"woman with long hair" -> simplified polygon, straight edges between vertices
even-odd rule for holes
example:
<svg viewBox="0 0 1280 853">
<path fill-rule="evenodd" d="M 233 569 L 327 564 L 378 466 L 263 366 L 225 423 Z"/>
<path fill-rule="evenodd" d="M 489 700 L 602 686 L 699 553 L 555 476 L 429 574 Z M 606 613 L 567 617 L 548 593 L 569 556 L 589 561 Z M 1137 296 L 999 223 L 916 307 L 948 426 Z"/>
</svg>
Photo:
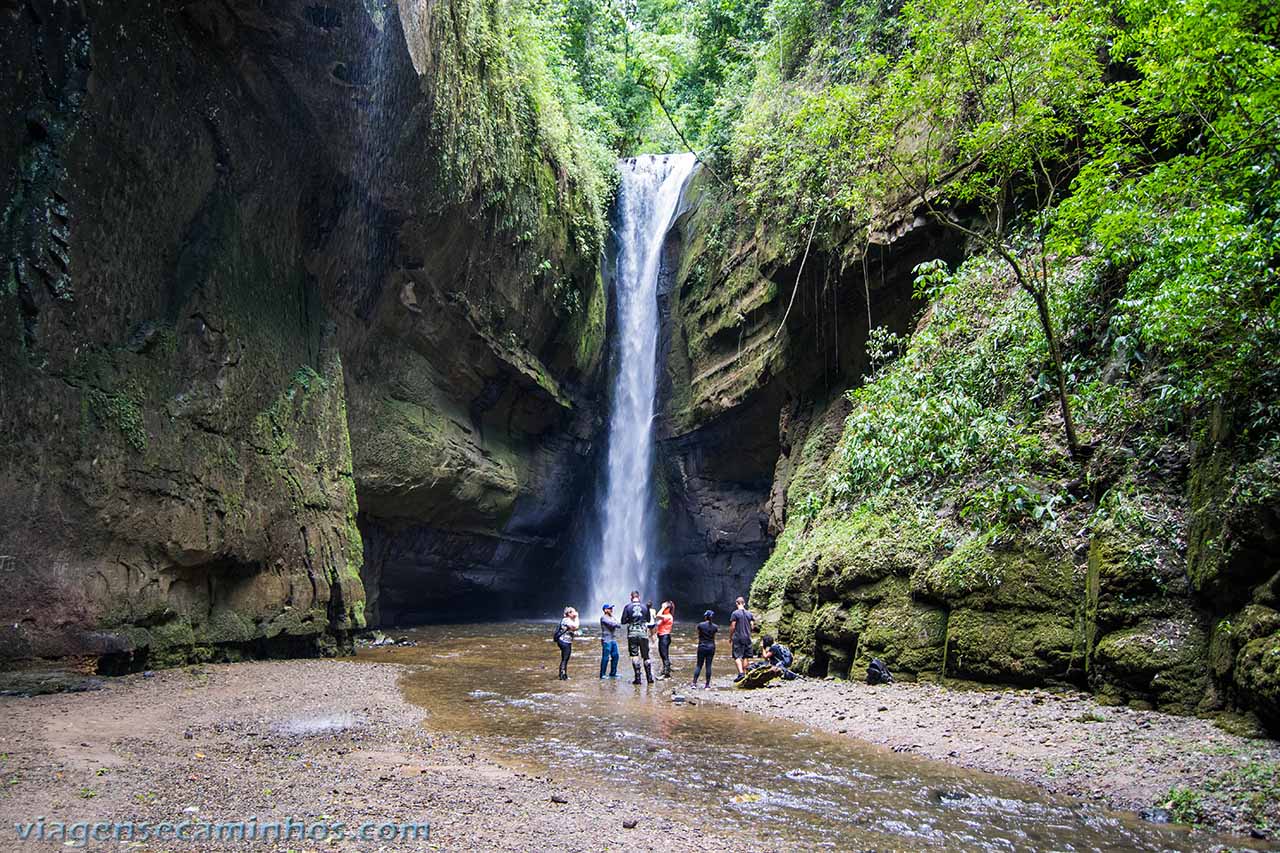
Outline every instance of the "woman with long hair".
<svg viewBox="0 0 1280 853">
<path fill-rule="evenodd" d="M 657 616 L 655 631 L 658 642 L 658 650 L 663 666 L 661 678 L 670 678 L 672 670 L 670 658 L 670 652 L 671 634 L 674 622 L 674 603 L 668 600 L 663 602 Z"/>
<path fill-rule="evenodd" d="M 577 610 L 571 606 L 564 608 L 564 615 L 553 637 L 559 648 L 561 656 L 559 670 L 559 680 L 568 680 L 567 667 L 572 651 L 572 638 L 579 631 L 580 625 Z"/>
</svg>

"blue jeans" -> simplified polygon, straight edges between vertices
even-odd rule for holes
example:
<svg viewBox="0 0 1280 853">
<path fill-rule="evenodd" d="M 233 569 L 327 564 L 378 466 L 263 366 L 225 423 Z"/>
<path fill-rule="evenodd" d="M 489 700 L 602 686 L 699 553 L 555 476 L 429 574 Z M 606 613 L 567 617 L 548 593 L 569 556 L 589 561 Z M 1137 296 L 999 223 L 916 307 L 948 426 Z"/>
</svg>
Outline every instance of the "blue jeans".
<svg viewBox="0 0 1280 853">
<path fill-rule="evenodd" d="M 609 669 L 608 675 L 616 677 L 619 657 L 619 651 L 617 641 L 602 641 L 602 653 L 600 667 L 600 677 L 605 678 L 607 669 Z"/>
</svg>

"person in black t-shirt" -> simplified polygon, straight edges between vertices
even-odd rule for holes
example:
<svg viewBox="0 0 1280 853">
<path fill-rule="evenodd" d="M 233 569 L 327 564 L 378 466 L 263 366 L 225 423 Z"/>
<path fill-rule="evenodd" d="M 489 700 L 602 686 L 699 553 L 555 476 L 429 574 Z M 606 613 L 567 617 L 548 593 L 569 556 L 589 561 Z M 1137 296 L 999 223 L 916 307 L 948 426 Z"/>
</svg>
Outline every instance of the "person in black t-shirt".
<svg viewBox="0 0 1280 853">
<path fill-rule="evenodd" d="M 712 662 L 715 652 L 715 640 L 718 627 L 714 621 L 714 612 L 708 609 L 704 614 L 704 621 L 697 625 L 697 659 L 695 673 L 693 677 L 692 687 L 696 688 L 699 676 L 705 664 L 705 687 L 710 688 Z"/>
<path fill-rule="evenodd" d="M 649 609 L 640 600 L 640 592 L 632 591 L 629 604 L 622 610 L 621 623 L 627 627 L 628 651 L 632 661 L 634 673 L 634 684 L 641 684 L 641 664 L 643 661 L 644 673 L 649 684 L 654 683 L 650 659 L 649 643 L 650 617 Z"/>
<path fill-rule="evenodd" d="M 746 601 L 739 596 L 736 600 L 736 608 L 731 616 L 730 630 L 731 634 L 732 655 L 738 670 L 738 675 L 735 679 L 735 683 L 742 680 L 750 660 L 752 647 L 752 630 L 755 619 L 754 615 L 746 609 Z"/>
</svg>

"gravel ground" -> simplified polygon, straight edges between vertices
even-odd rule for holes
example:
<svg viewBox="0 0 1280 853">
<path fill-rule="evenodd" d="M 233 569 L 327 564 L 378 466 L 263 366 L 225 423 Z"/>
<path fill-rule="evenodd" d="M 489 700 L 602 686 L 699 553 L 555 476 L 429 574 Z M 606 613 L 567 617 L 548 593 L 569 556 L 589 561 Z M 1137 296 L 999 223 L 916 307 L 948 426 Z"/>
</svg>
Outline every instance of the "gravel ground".
<svg viewBox="0 0 1280 853">
<path fill-rule="evenodd" d="M 732 705 L 744 711 L 778 717 L 966 767 L 1018 778 L 1054 792 L 1098 801 L 1114 809 L 1141 811 L 1167 805 L 1174 816 L 1194 814 L 1205 827 L 1277 839 L 1280 822 L 1280 742 L 1229 735 L 1207 720 L 1098 704 L 1086 694 L 1019 690 L 960 690 L 920 682 L 875 686 L 830 680 L 776 682 L 765 689 L 699 691 L 700 697 Z M 1179 788 L 1188 790 L 1170 806 L 1169 791 Z"/>
<path fill-rule="evenodd" d="M 245 848 L 264 850 L 524 850 L 593 851 L 617 849 L 686 850 L 701 846 L 747 850 L 760 847 L 728 833 L 710 834 L 663 813 L 661 803 L 632 798 L 621 784 L 594 791 L 501 767 L 471 743 L 432 732 L 421 711 L 403 701 L 396 682 L 402 669 L 394 665 L 323 661 L 283 661 L 196 667 L 106 680 L 106 688 L 95 692 L 0 699 L 0 850 L 62 848 L 62 840 L 19 843 L 14 823 L 44 816 L 48 827 L 55 821 L 238 821 L 256 817 L 259 825 L 279 821 L 341 821 L 350 829 L 366 822 L 431 822 L 430 840 L 225 843 L 219 842 L 93 844 L 90 849 L 193 851 Z"/>
</svg>

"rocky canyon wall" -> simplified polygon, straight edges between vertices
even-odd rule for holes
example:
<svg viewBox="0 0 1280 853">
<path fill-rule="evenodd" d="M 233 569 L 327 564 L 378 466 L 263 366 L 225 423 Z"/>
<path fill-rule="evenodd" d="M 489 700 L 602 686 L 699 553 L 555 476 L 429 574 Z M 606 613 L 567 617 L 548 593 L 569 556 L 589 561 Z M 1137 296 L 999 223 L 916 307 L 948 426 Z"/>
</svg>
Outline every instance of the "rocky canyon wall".
<svg viewBox="0 0 1280 853">
<path fill-rule="evenodd" d="M 913 297 L 917 263 L 939 258 L 952 270 L 974 250 L 956 231 L 904 214 L 896 226 L 857 243 L 824 226 L 806 248 L 805 229 L 785 241 L 738 215 L 705 171 L 692 183 L 669 243 L 662 302 L 667 319 L 660 357 L 665 368 L 658 472 L 666 557 L 663 591 L 681 603 L 686 616 L 708 606 L 725 615 L 735 595 L 748 593 L 765 627 L 793 646 L 800 666 L 814 676 L 860 677 L 877 657 L 902 677 L 1087 688 L 1107 701 L 1185 713 L 1221 714 L 1228 725 L 1254 730 L 1280 721 L 1280 570 L 1276 556 L 1278 471 L 1273 447 L 1249 441 L 1228 412 L 1196 413 L 1189 426 L 1153 417 L 1115 433 L 1094 413 L 1087 457 L 1060 464 L 1054 409 L 1038 396 L 987 406 L 1008 423 L 1027 423 L 1026 448 L 998 447 L 986 469 L 933 478 L 885 467 L 882 480 L 851 496 L 840 487 L 862 446 L 918 447 L 921 458 L 949 445 L 941 433 L 954 418 L 958 436 L 980 429 L 973 412 L 950 412 L 956 386 L 1026 388 L 1028 376 L 999 377 L 1000 356 L 1027 340 L 1029 307 L 994 267 L 981 266 L 929 303 Z M 1073 380 L 1120 393 L 1125 377 L 1101 346 L 1114 304 L 1105 277 L 1078 296 L 1064 334 L 1077 363 L 1102 365 Z M 868 329 L 881 325 L 898 335 L 878 370 L 921 340 L 903 375 L 856 407 L 845 392 L 868 383 Z M 846 421 L 856 412 L 880 432 L 859 438 Z M 1079 259 L 1058 261 L 1066 272 L 1080 269 Z"/>
<path fill-rule="evenodd" d="M 17 666 L 42 658 L 82 656 L 109 669 L 239 655 L 333 651 L 366 622 L 410 619 L 529 598 L 552 568 L 553 547 L 571 513 L 594 428 L 591 400 L 603 346 L 604 297 L 596 266 L 601 196 L 582 166 L 539 142 L 537 122 L 499 102 L 492 114 L 456 114 L 474 103 L 495 103 L 514 77 L 465 41 L 493 23 L 484 3 L 237 2 L 72 3 L 32 0 L 0 5 L 3 218 L 0 222 L 0 534 L 0 661 Z M 516 185 L 502 206 L 487 202 L 486 159 L 500 159 Z M 486 122 L 491 143 L 465 162 L 450 129 Z M 468 87 L 489 87 L 490 101 L 472 98 Z"/>
<path fill-rule="evenodd" d="M 737 595 L 746 595 L 785 523 L 787 487 L 802 468 L 802 448 L 831 447 L 839 436 L 848 405 L 843 394 L 867 372 L 866 347 L 868 323 L 905 333 L 922 306 L 912 296 L 912 268 L 923 260 L 954 255 L 958 249 L 937 227 L 911 217 L 864 246 L 837 235 L 824 235 L 804 259 L 793 256 L 778 236 L 737 218 L 711 175 L 703 169 L 691 180 L 668 242 L 659 302 L 664 317 L 657 487 L 664 534 L 664 591 L 681 603 L 686 616 L 707 607 L 727 613 Z"/>
</svg>

